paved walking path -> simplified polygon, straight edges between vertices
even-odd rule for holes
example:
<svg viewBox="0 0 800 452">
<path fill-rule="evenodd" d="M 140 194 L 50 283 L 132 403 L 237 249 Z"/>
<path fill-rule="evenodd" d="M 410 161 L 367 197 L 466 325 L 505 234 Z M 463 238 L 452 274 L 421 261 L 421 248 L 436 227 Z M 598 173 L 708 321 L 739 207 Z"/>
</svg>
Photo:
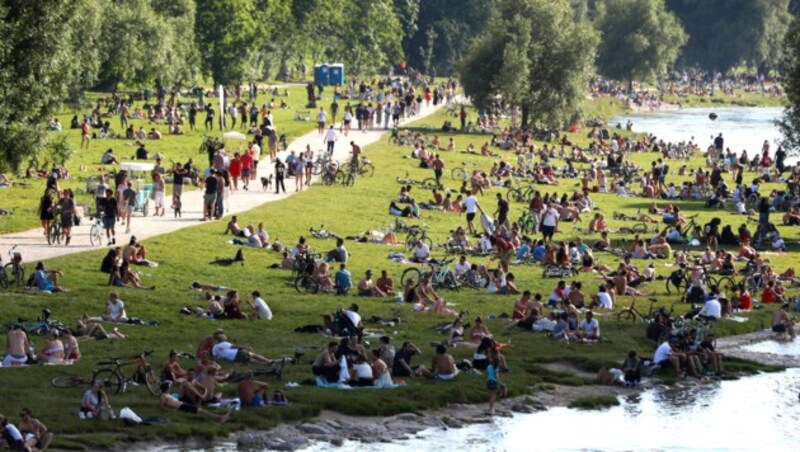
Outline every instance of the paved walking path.
<svg viewBox="0 0 800 452">
<path fill-rule="evenodd" d="M 182 198 L 182 218 L 175 219 L 170 204 L 171 197 L 168 193 L 165 202 L 167 207 L 165 215 L 160 217 L 143 217 L 141 213 L 134 213 L 131 223 L 131 234 L 124 234 L 125 228 L 118 223 L 116 229 L 118 246 L 127 244 L 132 234 L 140 240 L 202 224 L 202 191 L 198 189 L 184 191 Z M 0 235 L 0 256 L 6 257 L 8 248 L 17 245 L 22 254 L 24 261 L 31 263 L 37 261 L 102 248 L 107 242 L 104 234 L 102 246 L 92 247 L 88 236 L 92 222 L 85 218 L 81 226 L 73 228 L 71 244 L 49 246 L 41 228 L 20 232 Z M 287 193 L 274 194 L 274 187 L 268 192 L 261 191 L 261 184 L 258 179 L 249 185 L 252 190 L 232 192 L 226 206 L 229 210 L 226 215 L 247 211 L 267 203 L 287 198 L 295 193 L 294 178 L 285 181 Z M 339 133 L 334 152 L 334 158 L 342 162 L 347 158 L 351 149 L 349 142 L 353 141 L 362 148 L 377 141 L 387 131 L 382 128 L 376 128 L 365 132 L 352 129 L 347 137 Z M 324 138 L 315 130 L 294 140 L 289 146 L 288 151 L 277 154 L 283 162 L 292 150 L 297 152 L 304 151 L 309 144 L 317 156 L 319 150 L 325 150 Z M 421 106 L 421 112 L 401 123 L 411 122 L 426 117 L 441 108 L 444 104 L 436 106 Z M 269 163 L 268 152 L 263 151 L 259 171 L 260 175 L 274 174 L 274 168 Z M 153 210 L 152 204 L 150 210 L 151 214 Z"/>
</svg>

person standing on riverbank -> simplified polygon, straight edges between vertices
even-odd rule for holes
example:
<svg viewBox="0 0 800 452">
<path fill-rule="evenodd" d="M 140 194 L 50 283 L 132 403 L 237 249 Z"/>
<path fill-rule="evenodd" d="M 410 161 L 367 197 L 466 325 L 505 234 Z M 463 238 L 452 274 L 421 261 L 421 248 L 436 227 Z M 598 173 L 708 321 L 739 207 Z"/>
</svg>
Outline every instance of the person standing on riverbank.
<svg viewBox="0 0 800 452">
<path fill-rule="evenodd" d="M 505 397 L 507 393 L 507 389 L 505 385 L 501 384 L 498 376 L 499 364 L 499 360 L 497 356 L 495 356 L 486 369 L 487 375 L 487 388 L 489 391 L 490 396 L 489 403 L 489 414 L 494 415 L 494 408 L 498 392 L 499 391 L 501 397 Z"/>
</svg>

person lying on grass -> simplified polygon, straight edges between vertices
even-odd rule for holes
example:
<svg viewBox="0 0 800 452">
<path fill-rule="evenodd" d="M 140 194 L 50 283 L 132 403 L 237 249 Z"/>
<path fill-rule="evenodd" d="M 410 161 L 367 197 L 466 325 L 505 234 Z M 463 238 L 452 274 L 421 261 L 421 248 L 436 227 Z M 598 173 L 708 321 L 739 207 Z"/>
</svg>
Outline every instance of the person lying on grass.
<svg viewBox="0 0 800 452">
<path fill-rule="evenodd" d="M 98 340 L 107 339 L 124 339 L 127 337 L 120 332 L 115 326 L 110 334 L 102 326 L 94 321 L 85 314 L 83 314 L 77 321 L 76 335 L 88 339 L 94 339 Z"/>
<path fill-rule="evenodd" d="M 198 414 L 221 423 L 226 422 L 230 417 L 230 411 L 223 415 L 216 415 L 195 405 L 179 401 L 170 392 L 171 385 L 168 381 L 161 384 L 161 393 L 159 406 L 164 409 L 168 410 L 185 412 L 192 414 Z"/>
<path fill-rule="evenodd" d="M 130 269 L 128 262 L 123 262 L 121 266 L 113 271 L 110 276 L 108 284 L 109 286 L 130 288 L 149 290 L 155 290 L 156 286 L 155 285 L 148 287 L 142 286 L 139 273 Z"/>
<path fill-rule="evenodd" d="M 254 361 L 260 363 L 271 364 L 273 361 L 251 351 L 250 347 L 238 346 L 228 341 L 225 333 L 215 334 L 215 344 L 212 348 L 212 356 L 221 359 L 232 362 L 247 363 Z"/>
</svg>

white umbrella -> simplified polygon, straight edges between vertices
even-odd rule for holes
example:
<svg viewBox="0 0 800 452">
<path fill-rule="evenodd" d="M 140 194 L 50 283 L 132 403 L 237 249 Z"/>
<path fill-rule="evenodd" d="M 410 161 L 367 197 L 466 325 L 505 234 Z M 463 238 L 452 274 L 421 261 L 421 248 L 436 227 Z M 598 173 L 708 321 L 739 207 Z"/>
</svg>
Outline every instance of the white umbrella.
<svg viewBox="0 0 800 452">
<path fill-rule="evenodd" d="M 235 131 L 230 131 L 223 134 L 223 138 L 225 139 L 238 140 L 246 140 L 246 136 L 243 133 Z"/>
</svg>

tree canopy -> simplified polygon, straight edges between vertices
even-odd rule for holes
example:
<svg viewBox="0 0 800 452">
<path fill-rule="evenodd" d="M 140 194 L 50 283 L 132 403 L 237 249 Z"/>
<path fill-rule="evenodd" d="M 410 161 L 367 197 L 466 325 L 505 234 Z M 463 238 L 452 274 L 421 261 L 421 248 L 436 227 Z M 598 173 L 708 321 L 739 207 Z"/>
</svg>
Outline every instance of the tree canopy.
<svg viewBox="0 0 800 452">
<path fill-rule="evenodd" d="M 796 155 L 800 152 L 800 19 L 794 19 L 790 26 L 783 42 L 782 52 L 783 56 L 782 64 L 783 86 L 789 102 L 784 111 L 783 116 L 777 123 L 782 133 L 782 145 L 787 152 Z"/>
<path fill-rule="evenodd" d="M 651 80 L 667 72 L 678 57 L 681 47 L 686 43 L 687 37 L 674 14 L 667 11 L 663 0 L 607 0 L 597 5 L 596 25 L 602 36 L 598 50 L 597 66 L 600 73 L 608 77 L 619 80 Z"/>
<path fill-rule="evenodd" d="M 555 125 L 571 119 L 576 112 L 593 62 L 598 38 L 590 23 L 573 21 L 573 11 L 568 0 L 545 2 L 534 0 L 500 0 L 496 5 L 486 31 L 464 60 L 459 72 L 466 94 L 479 106 L 489 106 L 499 94 L 503 102 L 522 109 L 522 125 L 527 125 L 530 117 L 535 122 L 547 125 Z"/>
</svg>

